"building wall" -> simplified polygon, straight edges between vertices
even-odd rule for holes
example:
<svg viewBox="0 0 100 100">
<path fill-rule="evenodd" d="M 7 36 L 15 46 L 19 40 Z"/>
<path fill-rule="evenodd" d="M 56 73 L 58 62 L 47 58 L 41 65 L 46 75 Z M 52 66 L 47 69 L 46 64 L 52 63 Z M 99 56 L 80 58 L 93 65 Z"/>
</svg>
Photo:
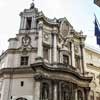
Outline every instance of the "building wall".
<svg viewBox="0 0 100 100">
<path fill-rule="evenodd" d="M 100 53 L 99 52 L 88 47 L 86 48 L 85 49 L 85 54 L 86 68 L 86 73 L 88 76 L 92 76 L 93 78 L 90 84 L 91 89 L 90 94 L 90 96 L 93 96 L 91 97 L 95 99 L 92 100 L 99 100 L 100 98 Z M 99 97 L 99 99 L 96 98 Z"/>
</svg>

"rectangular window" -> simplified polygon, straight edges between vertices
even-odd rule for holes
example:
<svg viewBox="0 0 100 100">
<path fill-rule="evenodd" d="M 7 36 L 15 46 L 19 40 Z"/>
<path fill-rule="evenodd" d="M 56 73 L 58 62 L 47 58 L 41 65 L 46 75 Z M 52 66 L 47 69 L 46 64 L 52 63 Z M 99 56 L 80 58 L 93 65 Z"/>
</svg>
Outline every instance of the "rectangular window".
<svg viewBox="0 0 100 100">
<path fill-rule="evenodd" d="M 28 56 L 24 56 L 22 57 L 21 58 L 21 65 L 28 65 Z"/>
<path fill-rule="evenodd" d="M 24 81 L 21 81 L 20 84 L 22 88 L 24 85 Z"/>
<path fill-rule="evenodd" d="M 26 21 L 26 30 L 30 30 L 31 29 L 32 17 L 28 17 Z"/>
</svg>

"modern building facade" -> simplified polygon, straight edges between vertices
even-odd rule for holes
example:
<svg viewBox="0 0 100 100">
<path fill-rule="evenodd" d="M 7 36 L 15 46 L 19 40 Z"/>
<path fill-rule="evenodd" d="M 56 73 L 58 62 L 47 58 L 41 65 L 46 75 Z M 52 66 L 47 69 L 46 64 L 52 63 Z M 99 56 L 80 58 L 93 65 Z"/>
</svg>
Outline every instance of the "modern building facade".
<svg viewBox="0 0 100 100">
<path fill-rule="evenodd" d="M 89 98 L 90 92 L 91 91 L 90 84 L 93 78 L 87 75 L 86 76 L 85 65 L 85 48 L 84 44 L 86 36 L 81 32 L 76 32 L 72 26 L 68 21 L 66 18 L 55 19 L 57 18 L 51 19 L 47 18 L 43 13 L 44 12 L 39 12 L 37 8 L 35 7 L 34 3 L 32 3 L 29 9 L 26 9 L 22 12 L 20 14 L 21 19 L 19 33 L 15 35 L 17 36 L 14 38 L 10 38 L 9 41 L 9 46 L 7 50 L 0 56 L 0 100 L 90 100 Z"/>
</svg>

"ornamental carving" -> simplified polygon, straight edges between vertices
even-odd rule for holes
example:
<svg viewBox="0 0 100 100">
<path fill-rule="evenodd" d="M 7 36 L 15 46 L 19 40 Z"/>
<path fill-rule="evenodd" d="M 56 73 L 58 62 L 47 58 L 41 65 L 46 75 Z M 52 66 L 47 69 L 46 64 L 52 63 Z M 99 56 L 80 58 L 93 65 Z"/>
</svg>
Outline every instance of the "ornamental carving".
<svg viewBox="0 0 100 100">
<path fill-rule="evenodd" d="M 44 33 L 43 37 L 45 42 L 46 40 L 48 43 L 49 38 L 49 34 L 48 33 Z"/>
<path fill-rule="evenodd" d="M 22 43 L 21 50 L 24 55 L 26 55 L 28 52 L 29 51 L 32 49 L 31 43 L 31 39 L 29 35 L 27 34 L 26 33 L 24 37 L 22 37 Z"/>
<path fill-rule="evenodd" d="M 28 47 L 26 46 L 30 45 L 31 41 L 31 39 L 27 34 L 23 37 L 22 38 L 22 44 L 24 47 Z"/>
<path fill-rule="evenodd" d="M 46 32 L 44 32 L 43 35 L 43 41 L 47 43 L 49 43 L 50 38 L 50 34 Z"/>
<path fill-rule="evenodd" d="M 66 38 L 67 34 L 68 36 L 69 30 L 69 26 L 67 22 L 66 21 L 62 21 L 60 27 L 60 33 L 63 38 Z"/>
</svg>

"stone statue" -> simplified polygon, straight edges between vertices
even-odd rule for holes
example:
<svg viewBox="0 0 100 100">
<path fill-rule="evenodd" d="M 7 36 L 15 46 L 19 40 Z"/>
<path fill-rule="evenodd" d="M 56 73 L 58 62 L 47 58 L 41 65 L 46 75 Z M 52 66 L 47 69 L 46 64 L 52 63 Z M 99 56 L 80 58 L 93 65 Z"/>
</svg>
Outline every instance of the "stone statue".
<svg viewBox="0 0 100 100">
<path fill-rule="evenodd" d="M 31 1 L 33 1 L 30 6 L 30 9 L 34 9 L 35 5 L 34 4 L 34 0 Z"/>
</svg>

